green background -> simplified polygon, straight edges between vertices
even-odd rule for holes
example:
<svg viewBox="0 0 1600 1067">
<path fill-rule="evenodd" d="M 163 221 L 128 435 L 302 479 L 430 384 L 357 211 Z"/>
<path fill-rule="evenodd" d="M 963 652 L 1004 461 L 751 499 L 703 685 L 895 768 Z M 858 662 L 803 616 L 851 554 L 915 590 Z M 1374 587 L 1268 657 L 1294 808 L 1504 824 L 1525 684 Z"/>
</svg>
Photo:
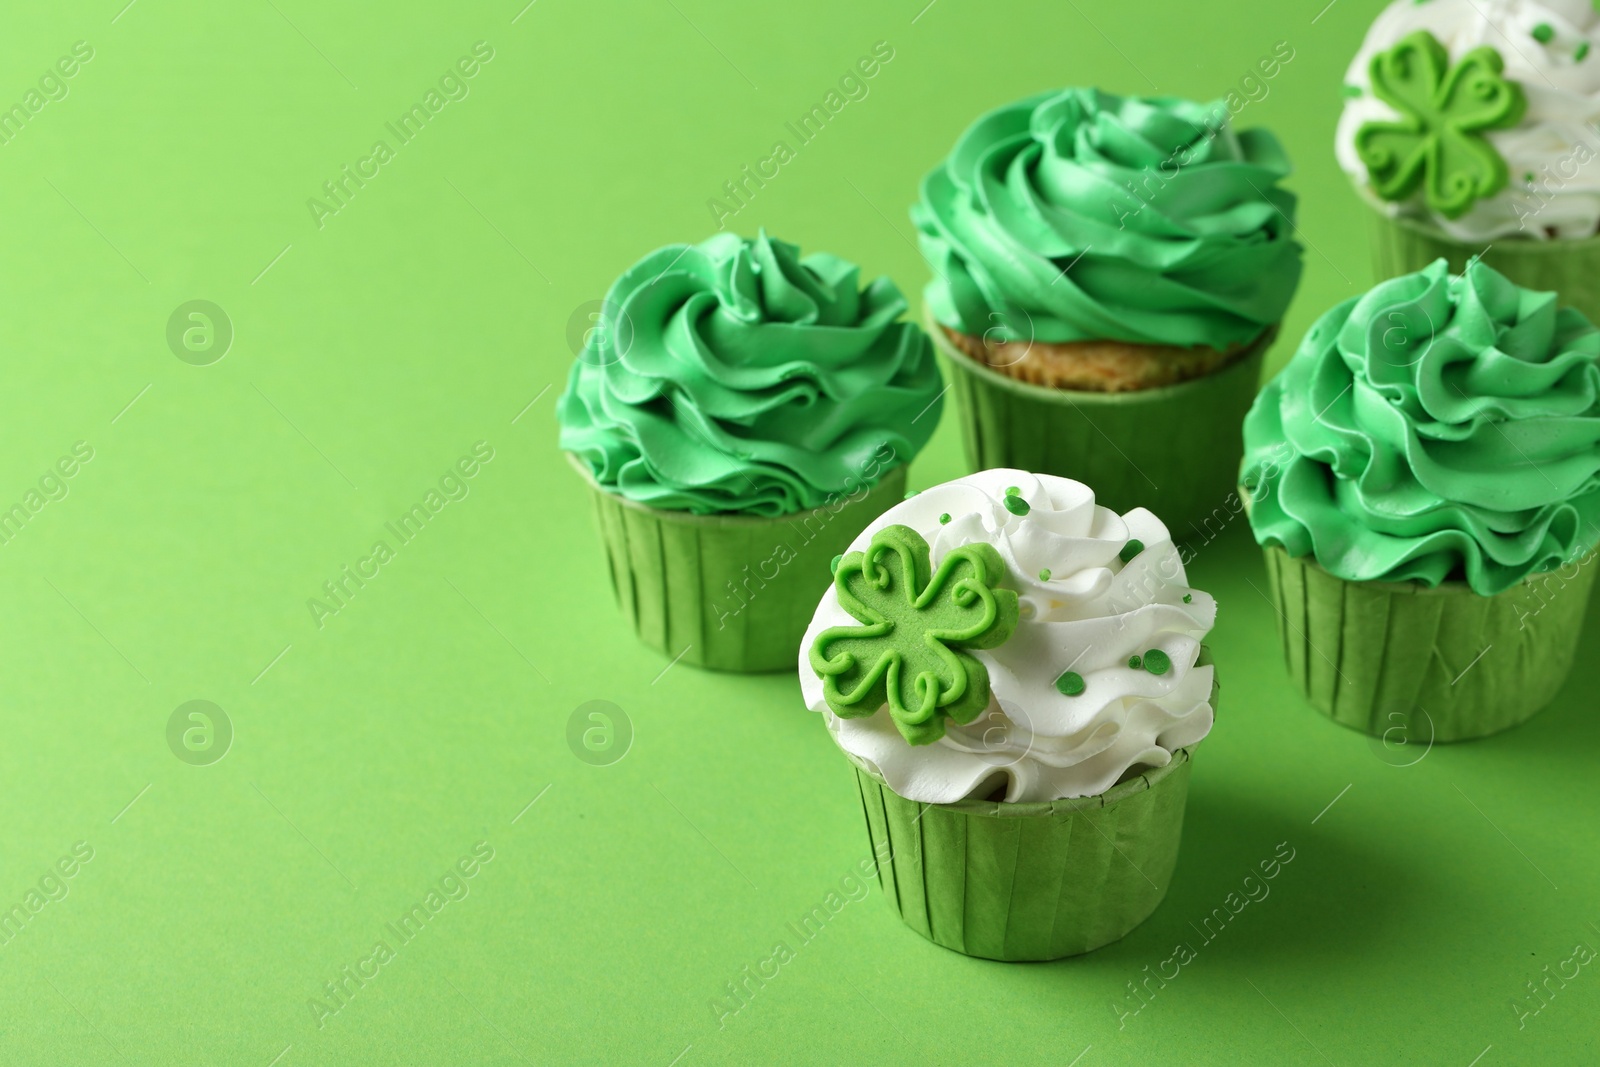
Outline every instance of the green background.
<svg viewBox="0 0 1600 1067">
<path fill-rule="evenodd" d="M 1307 271 L 1284 336 L 1371 282 L 1358 206 L 1331 157 L 1341 73 L 1378 3 L 975 3 L 970 0 L 716 4 L 708 0 L 354 5 L 99 0 L 16 8 L 0 38 L 0 102 L 18 101 L 80 39 L 95 55 L 0 151 L 4 204 L 0 508 L 19 502 L 78 440 L 94 455 L 0 551 L 4 740 L 0 754 L 0 907 L 11 908 L 80 840 L 94 855 L 0 950 L 0 1062 L 8 1064 L 671 1063 L 1571 1063 L 1594 1034 L 1600 977 L 1585 969 L 1520 1026 L 1510 999 L 1580 942 L 1600 946 L 1595 693 L 1584 671 L 1542 717 L 1504 737 L 1460 747 L 1385 749 L 1316 717 L 1289 692 L 1259 556 L 1239 523 L 1199 552 L 1190 577 L 1223 605 L 1212 641 L 1224 688 L 1216 730 L 1198 751 L 1183 852 L 1167 902 L 1128 939 L 1079 960 L 1007 966 L 951 955 L 906 931 L 874 888 L 803 946 L 785 926 L 824 900 L 868 849 L 850 771 L 788 676 L 706 675 L 638 647 L 612 603 L 581 485 L 555 449 L 554 402 L 571 360 L 568 323 L 643 251 L 710 232 L 706 202 L 882 39 L 894 59 L 734 220 L 890 274 L 914 295 L 925 278 L 905 214 L 918 180 L 981 109 L 1070 82 L 1210 98 L 1232 87 L 1282 40 L 1295 54 L 1238 121 L 1275 128 L 1296 160 Z M 307 1005 L 481 841 L 494 859 L 323 1026 Z M 176 359 L 164 336 L 174 308 L 199 298 L 222 306 L 236 333 L 225 359 L 200 367 Z M 567 743 L 568 716 L 594 698 L 615 702 L 631 722 L 632 749 L 608 767 L 581 762 Z M 213 700 L 233 725 L 232 749 L 209 767 L 180 762 L 166 741 L 174 708 Z M 400 547 L 385 530 L 480 440 L 495 456 L 413 542 Z M 409 145 L 384 130 L 481 39 L 494 56 Z M 1192 929 L 1283 841 L 1296 858 L 1210 945 Z M 306 201 L 382 137 L 395 156 L 319 229 Z M 383 537 L 396 556 L 319 629 L 306 602 Z M 1183 939 L 1199 956 L 1120 1029 L 1112 1004 Z M 783 940 L 796 957 L 720 1025 L 710 1003 Z M 951 419 L 911 469 L 917 487 L 963 474 Z M 1600 651 L 1593 612 L 1580 663 Z"/>
</svg>

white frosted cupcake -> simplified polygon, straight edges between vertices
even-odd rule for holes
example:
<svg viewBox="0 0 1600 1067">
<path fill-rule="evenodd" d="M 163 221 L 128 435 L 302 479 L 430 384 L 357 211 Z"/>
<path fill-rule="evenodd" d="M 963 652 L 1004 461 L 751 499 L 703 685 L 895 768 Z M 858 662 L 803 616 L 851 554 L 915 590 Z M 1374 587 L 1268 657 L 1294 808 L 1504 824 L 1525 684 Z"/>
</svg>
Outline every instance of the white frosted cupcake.
<svg viewBox="0 0 1600 1067">
<path fill-rule="evenodd" d="M 1600 317 L 1600 238 L 1600 168 L 1591 165 L 1600 151 L 1600 14 L 1589 0 L 1396 0 L 1377 17 L 1345 76 L 1345 104 L 1336 136 L 1337 159 L 1373 210 L 1379 277 L 1411 272 L 1444 255 L 1457 273 L 1474 253 L 1525 287 L 1557 291 L 1591 318 Z"/>
<path fill-rule="evenodd" d="M 1187 585 L 1181 558 L 1164 524 L 1142 507 L 1121 515 L 1095 504 L 1091 489 L 1070 479 L 993 469 L 940 485 L 897 505 L 868 526 L 845 554 L 802 642 L 799 667 L 804 698 L 855 766 L 883 885 L 910 926 L 937 943 L 967 954 L 999 959 L 1049 959 L 1085 951 L 1124 936 L 1159 904 L 1177 859 L 1191 747 L 1207 735 L 1213 722 L 1216 683 L 1201 641 L 1215 621 L 1215 601 Z"/>
</svg>

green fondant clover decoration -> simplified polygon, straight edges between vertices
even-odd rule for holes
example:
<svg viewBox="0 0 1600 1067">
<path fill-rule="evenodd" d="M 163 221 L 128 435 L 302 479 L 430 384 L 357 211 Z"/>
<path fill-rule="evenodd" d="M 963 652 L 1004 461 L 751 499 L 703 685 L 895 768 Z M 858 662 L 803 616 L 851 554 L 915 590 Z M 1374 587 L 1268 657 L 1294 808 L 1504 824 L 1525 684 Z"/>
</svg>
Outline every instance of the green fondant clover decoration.
<svg viewBox="0 0 1600 1067">
<path fill-rule="evenodd" d="M 1521 85 L 1502 76 L 1503 59 L 1491 46 L 1478 47 L 1451 66 L 1446 47 L 1427 31 L 1418 30 L 1372 58 L 1369 73 L 1374 94 L 1400 114 L 1398 121 L 1371 120 L 1357 130 L 1354 145 L 1367 169 L 1373 190 L 1386 201 L 1402 201 L 1422 187 L 1428 207 L 1452 220 L 1464 214 L 1476 200 L 1496 194 L 1508 184 L 1507 163 L 1483 135 L 1486 131 L 1515 127 L 1527 108 Z"/>
<path fill-rule="evenodd" d="M 996 587 L 1008 572 L 998 552 L 990 544 L 976 543 L 953 548 L 933 571 L 928 543 L 910 527 L 895 524 L 876 532 L 866 550 L 845 554 L 833 576 L 839 603 L 860 625 L 834 626 L 820 633 L 809 650 L 809 664 L 823 681 L 824 698 L 832 711 L 841 717 L 868 717 L 886 705 L 898 730 L 911 745 L 929 745 L 944 735 L 947 718 L 963 724 L 975 720 L 990 703 L 990 682 L 985 666 L 965 650 L 996 648 L 1013 634 L 1020 616 L 1017 592 Z"/>
</svg>

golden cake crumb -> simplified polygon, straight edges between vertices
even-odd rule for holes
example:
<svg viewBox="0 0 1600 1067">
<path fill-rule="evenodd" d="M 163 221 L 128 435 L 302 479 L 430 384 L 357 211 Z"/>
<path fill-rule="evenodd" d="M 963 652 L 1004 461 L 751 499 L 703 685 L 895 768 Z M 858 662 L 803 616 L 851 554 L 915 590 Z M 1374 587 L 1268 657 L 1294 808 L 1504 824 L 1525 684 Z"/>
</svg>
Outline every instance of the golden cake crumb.
<svg viewBox="0 0 1600 1067">
<path fill-rule="evenodd" d="M 1087 341 L 1067 342 L 1015 341 L 991 342 L 941 326 L 952 343 L 970 357 L 1007 376 L 1028 383 L 1058 389 L 1114 393 L 1135 391 L 1172 385 L 1214 373 L 1241 358 L 1262 339 L 1235 344 L 1221 351 L 1206 347 L 1185 348 L 1114 341 Z M 1268 334 L 1277 333 L 1274 325 Z"/>
</svg>

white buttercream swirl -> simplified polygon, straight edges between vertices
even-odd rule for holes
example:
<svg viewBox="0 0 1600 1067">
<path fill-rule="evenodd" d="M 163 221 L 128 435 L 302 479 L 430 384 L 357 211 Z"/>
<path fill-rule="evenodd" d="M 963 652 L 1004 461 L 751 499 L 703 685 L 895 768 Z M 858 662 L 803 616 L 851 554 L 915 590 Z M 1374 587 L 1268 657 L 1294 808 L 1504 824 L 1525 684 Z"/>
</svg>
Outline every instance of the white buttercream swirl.
<svg viewBox="0 0 1600 1067">
<path fill-rule="evenodd" d="M 1587 0 L 1396 0 L 1377 17 L 1346 74 L 1345 85 L 1359 89 L 1361 94 L 1347 99 L 1338 127 L 1335 148 L 1340 165 L 1381 211 L 1428 222 L 1457 240 L 1478 242 L 1511 235 L 1538 239 L 1589 237 L 1600 231 L 1600 15 Z M 1520 83 L 1528 102 L 1524 117 L 1515 128 L 1487 132 L 1487 139 L 1507 163 L 1510 172 L 1508 188 L 1473 205 L 1463 216 L 1452 220 L 1428 209 L 1420 191 L 1404 203 L 1381 202 L 1367 187 L 1367 172 L 1353 145 L 1357 129 L 1368 120 L 1393 120 L 1395 111 L 1372 94 L 1369 77 L 1370 59 L 1416 30 L 1427 30 L 1445 46 L 1453 63 L 1474 48 L 1489 45 L 1504 59 L 1504 77 Z"/>
<path fill-rule="evenodd" d="M 996 649 L 968 651 L 988 670 L 993 696 L 984 714 L 965 726 L 950 722 L 941 741 L 913 747 L 900 734 L 885 707 L 864 718 L 839 718 L 825 704 L 822 682 L 810 667 L 807 651 L 824 628 L 858 624 L 843 609 L 832 586 L 824 596 L 800 647 L 801 688 L 808 707 L 823 714 L 836 741 L 844 751 L 907 799 L 937 804 L 992 796 L 1003 783 L 1006 802 L 1043 801 L 1100 794 L 1135 771 L 1165 766 L 1176 749 L 1199 742 L 1212 728 L 1212 666 L 1197 666 L 1201 640 L 1215 622 L 1215 601 L 1187 585 L 1181 558 L 1163 522 L 1141 507 L 1122 516 L 1095 504 L 1091 489 L 1071 479 L 1002 469 L 977 473 L 922 492 L 884 513 L 853 541 L 850 551 L 864 550 L 877 530 L 899 523 L 915 530 L 929 542 L 934 569 L 951 549 L 983 541 L 996 547 L 1009 572 L 1000 585 L 1018 591 L 1020 620 L 1013 636 Z M 1172 661 L 1161 675 L 1129 666 L 1130 657 L 1158 649 Z M 1074 697 L 1058 691 L 1055 680 L 1069 669 L 1084 678 L 1085 690 Z M 1003 502 L 1012 485 L 1030 506 L 1026 515 L 1014 515 Z M 1119 554 L 1135 538 L 1145 547 L 1124 564 Z"/>
</svg>

